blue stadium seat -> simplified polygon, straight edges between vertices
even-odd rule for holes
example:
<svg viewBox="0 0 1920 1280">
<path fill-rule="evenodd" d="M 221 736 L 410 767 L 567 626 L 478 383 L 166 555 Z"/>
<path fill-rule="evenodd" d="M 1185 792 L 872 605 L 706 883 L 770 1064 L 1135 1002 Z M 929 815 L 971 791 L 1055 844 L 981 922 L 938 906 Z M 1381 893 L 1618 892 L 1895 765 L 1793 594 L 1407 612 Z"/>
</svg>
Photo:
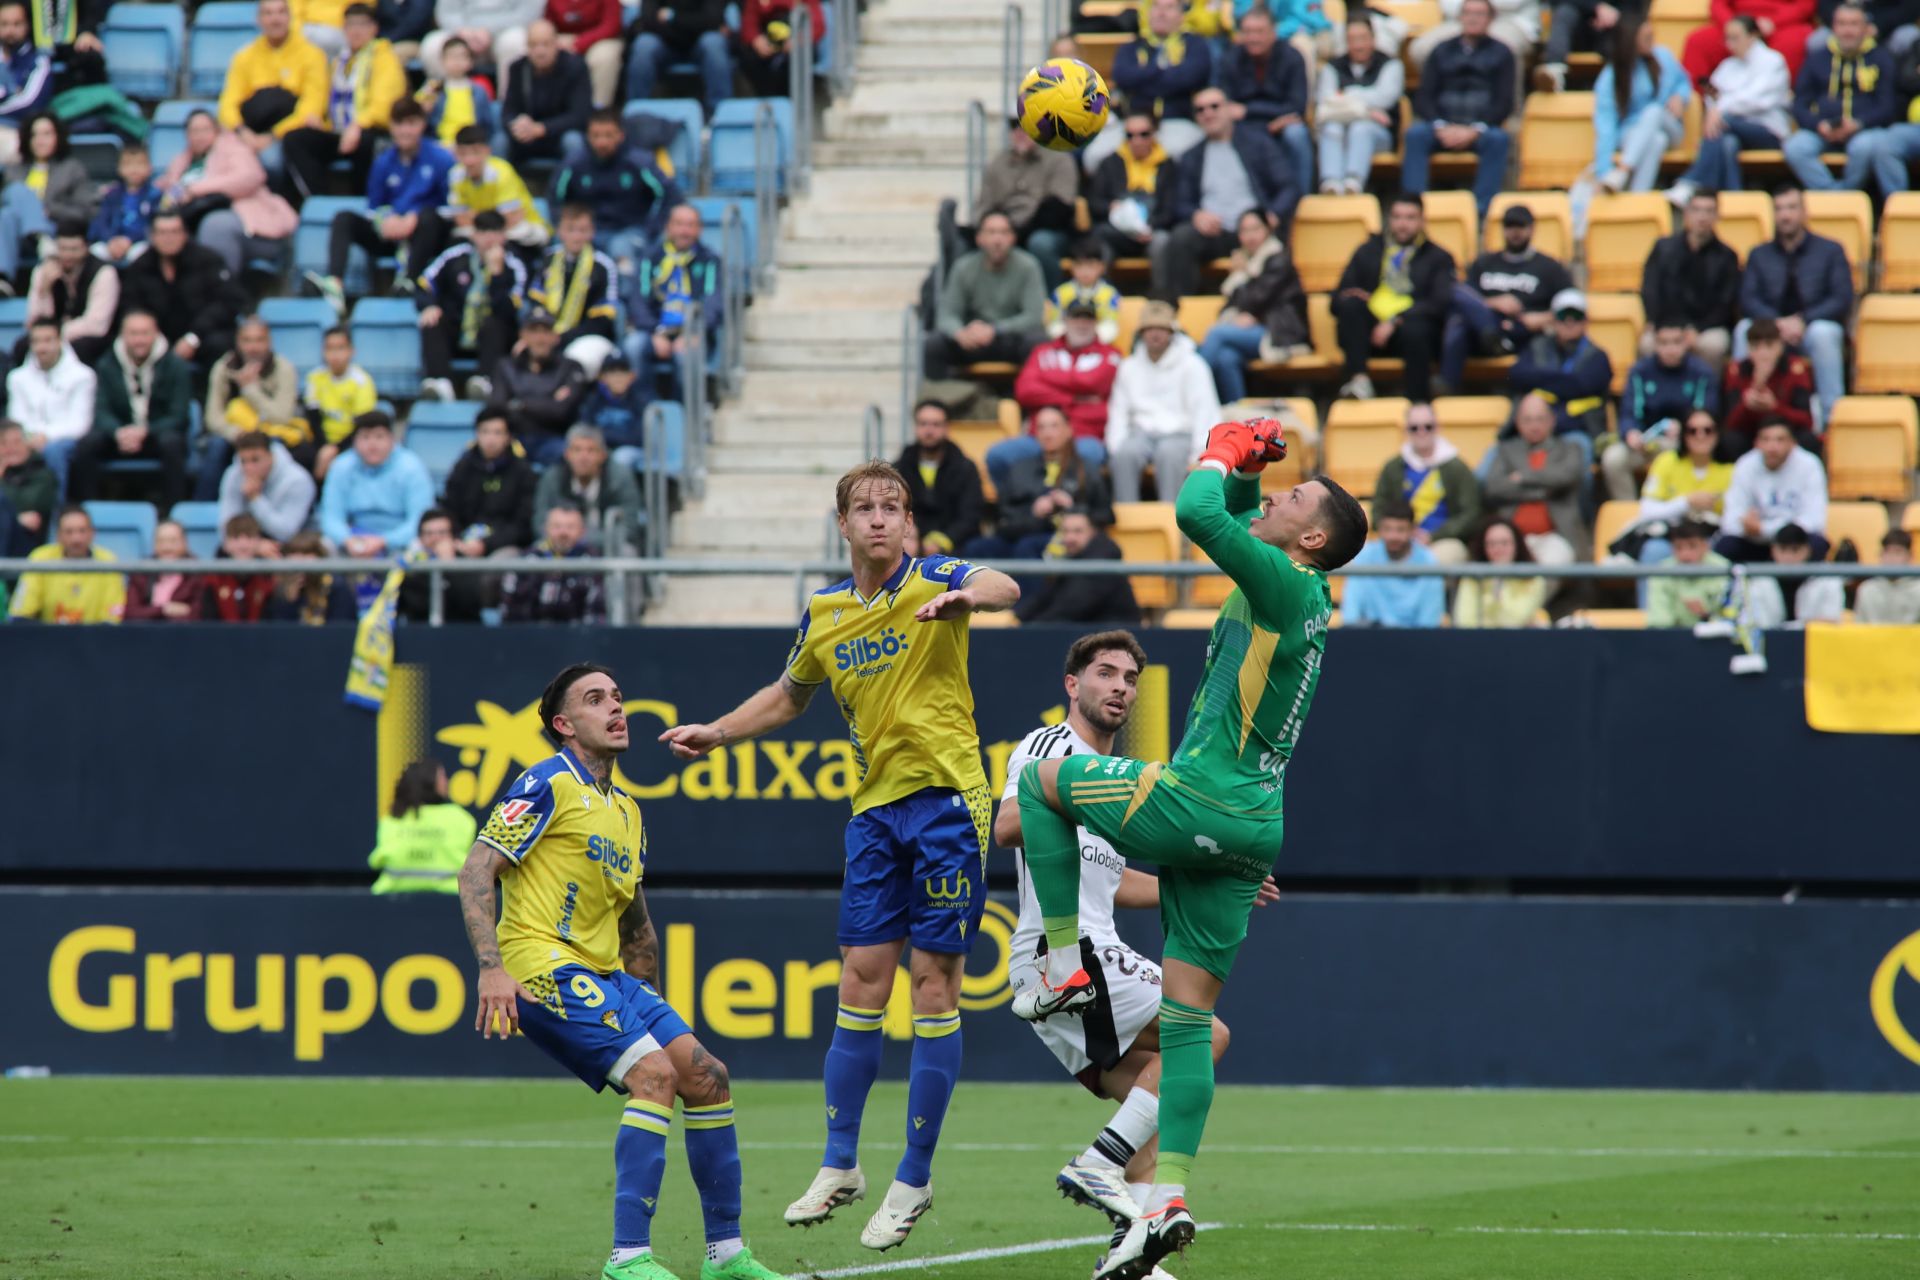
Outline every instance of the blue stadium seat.
<svg viewBox="0 0 1920 1280">
<path fill-rule="evenodd" d="M 91 180 L 96 183 L 106 183 L 116 180 L 119 155 L 124 142 L 117 133 L 82 133 L 72 135 L 70 139 L 71 155 L 82 164 Z"/>
<path fill-rule="evenodd" d="M 660 424 L 664 434 L 662 439 L 663 455 L 661 469 L 671 480 L 682 480 L 685 475 L 685 423 L 683 406 L 677 401 L 658 401 L 661 412 Z M 639 470 L 645 471 L 650 469 L 644 460 Z"/>
<path fill-rule="evenodd" d="M 164 101 L 156 105 L 148 137 L 149 152 L 155 174 L 161 174 L 173 158 L 186 148 L 185 124 L 190 115 L 199 110 L 217 112 L 217 102 L 184 99 Z M 215 84 L 214 92 L 218 93 L 219 85 Z"/>
<path fill-rule="evenodd" d="M 162 100 L 175 92 L 186 46 L 183 8 L 174 4 L 113 4 L 100 31 L 111 84 L 128 97 L 145 100 Z"/>
<path fill-rule="evenodd" d="M 364 297 L 356 304 L 350 318 L 350 325 L 359 363 L 373 379 L 377 390 L 384 396 L 412 397 L 417 394 L 421 377 L 419 332 L 414 304 L 407 299 Z"/>
<path fill-rule="evenodd" d="M 145 502 L 123 502 L 94 501 L 83 504 L 96 528 L 96 544 L 123 560 L 143 559 L 150 554 L 158 516 L 152 504 Z"/>
<path fill-rule="evenodd" d="M 419 401 L 413 406 L 407 426 L 404 442 L 427 466 L 433 478 L 436 491 L 443 489 L 448 475 L 460 456 L 472 441 L 474 423 L 482 406 L 478 402 L 466 401 L 445 402 Z"/>
<path fill-rule="evenodd" d="M 298 297 L 275 297 L 262 300 L 258 313 L 272 331 L 275 350 L 290 360 L 301 375 L 321 364 L 324 332 L 340 323 L 332 306 L 322 299 Z"/>
<path fill-rule="evenodd" d="M 206 27 L 197 18 L 190 36 L 188 92 L 197 96 L 218 96 L 225 82 L 228 69 L 237 54 L 260 34 L 255 27 Z M 208 9 L 226 7 L 218 4 L 203 6 L 202 14 Z"/>
<path fill-rule="evenodd" d="M 700 212 L 703 223 L 701 241 L 724 260 L 728 254 L 723 235 L 725 211 L 730 206 L 738 210 L 741 219 L 744 256 L 738 266 L 745 271 L 750 281 L 757 263 L 757 211 L 753 198 L 741 196 L 705 196 L 690 198 L 689 203 Z"/>
<path fill-rule="evenodd" d="M 642 99 L 628 102 L 623 111 L 623 119 L 646 115 L 680 124 L 681 130 L 667 149 L 674 168 L 676 180 L 689 192 L 699 187 L 698 174 L 704 116 L 701 104 L 698 99 Z"/>
<path fill-rule="evenodd" d="M 755 184 L 754 120 L 762 106 L 772 110 L 776 132 L 776 189 L 785 194 L 793 144 L 792 103 L 783 99 L 729 99 L 717 108 L 711 125 L 708 158 L 709 188 L 714 194 L 747 195 L 753 192 Z"/>
<path fill-rule="evenodd" d="M 25 331 L 28 308 L 28 299 L 17 298 L 0 298 L 0 352 L 10 352 Z"/>
<path fill-rule="evenodd" d="M 213 559 L 217 553 L 221 539 L 218 516 L 219 506 L 217 502 L 179 502 L 170 509 L 169 518 L 183 526 L 191 553 L 198 559 Z"/>
<path fill-rule="evenodd" d="M 331 225 L 336 213 L 343 210 L 363 211 L 367 208 L 364 197 L 313 196 L 303 204 L 293 242 L 295 284 L 299 284 L 299 274 L 306 271 L 325 272 Z M 361 295 L 372 290 L 372 267 L 364 251 L 356 247 L 349 251 L 345 288 L 350 295 Z M 388 256 L 380 261 L 391 266 L 393 260 Z"/>
</svg>

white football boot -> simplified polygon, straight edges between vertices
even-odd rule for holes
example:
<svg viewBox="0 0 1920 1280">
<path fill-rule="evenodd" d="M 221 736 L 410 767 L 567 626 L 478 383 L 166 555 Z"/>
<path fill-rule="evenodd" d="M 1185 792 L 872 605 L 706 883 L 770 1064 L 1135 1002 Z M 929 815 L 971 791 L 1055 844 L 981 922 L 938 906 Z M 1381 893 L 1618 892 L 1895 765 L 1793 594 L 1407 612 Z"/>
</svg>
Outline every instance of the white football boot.
<svg viewBox="0 0 1920 1280">
<path fill-rule="evenodd" d="M 861 1244 L 869 1249 L 884 1251 L 904 1243 L 916 1223 L 933 1204 L 931 1184 L 915 1188 L 895 1180 L 861 1234 Z"/>
<path fill-rule="evenodd" d="M 866 1191 L 866 1181 L 859 1167 L 848 1169 L 822 1168 L 803 1196 L 787 1207 L 783 1218 L 789 1226 L 810 1226 L 828 1220 L 836 1209 L 863 1198 Z"/>
</svg>

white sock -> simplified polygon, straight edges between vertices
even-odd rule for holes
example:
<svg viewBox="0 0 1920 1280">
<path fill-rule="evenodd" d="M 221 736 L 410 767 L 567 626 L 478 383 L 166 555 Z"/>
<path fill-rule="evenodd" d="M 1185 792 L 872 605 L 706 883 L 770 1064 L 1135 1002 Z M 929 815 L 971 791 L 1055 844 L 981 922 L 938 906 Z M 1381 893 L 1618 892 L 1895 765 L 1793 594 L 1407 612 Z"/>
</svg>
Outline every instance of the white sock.
<svg viewBox="0 0 1920 1280">
<path fill-rule="evenodd" d="M 1170 1183 L 1156 1183 L 1144 1205 L 1146 1213 L 1150 1215 L 1157 1213 L 1175 1199 L 1184 1199 L 1185 1188 L 1184 1184 Z"/>
<path fill-rule="evenodd" d="M 1076 948 L 1071 950 L 1059 949 L 1050 949 L 1046 955 L 1045 976 L 1048 985 L 1057 989 L 1065 985 L 1082 967 L 1080 951 Z"/>
<path fill-rule="evenodd" d="M 1124 1167 L 1137 1151 L 1151 1139 L 1157 1130 L 1158 1096 L 1147 1090 L 1135 1086 L 1129 1093 L 1121 1106 L 1102 1132 L 1084 1154 L 1084 1159 Z"/>
<path fill-rule="evenodd" d="M 708 1261 L 719 1265 L 724 1265 L 745 1248 L 740 1236 L 727 1239 L 708 1242 L 706 1249 Z"/>
<path fill-rule="evenodd" d="M 1128 1189 L 1136 1204 L 1144 1208 L 1151 1200 L 1153 1189 L 1153 1183 L 1128 1182 Z"/>
<path fill-rule="evenodd" d="M 610 1261 L 614 1265 L 622 1265 L 635 1259 L 651 1254 L 650 1245 L 640 1247 L 616 1248 L 612 1250 Z"/>
</svg>

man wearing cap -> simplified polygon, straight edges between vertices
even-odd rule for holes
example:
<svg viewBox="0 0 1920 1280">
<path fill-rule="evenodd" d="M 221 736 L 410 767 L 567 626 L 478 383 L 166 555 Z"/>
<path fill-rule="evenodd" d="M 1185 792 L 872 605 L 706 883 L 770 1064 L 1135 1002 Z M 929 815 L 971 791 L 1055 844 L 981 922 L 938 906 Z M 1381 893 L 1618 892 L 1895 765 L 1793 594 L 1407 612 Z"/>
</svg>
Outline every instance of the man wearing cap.
<svg viewBox="0 0 1920 1280">
<path fill-rule="evenodd" d="M 488 408 L 504 411 L 513 434 L 534 464 L 552 464 L 561 461 L 565 451 L 565 433 L 577 420 L 587 380 L 581 366 L 561 354 L 553 315 L 536 305 L 522 318 L 519 347 L 495 365 Z"/>
<path fill-rule="evenodd" d="M 513 346 L 517 332 L 516 316 L 526 294 L 527 273 L 520 256 L 507 251 L 505 219 L 497 210 L 484 210 L 473 217 L 471 240 L 454 245 L 431 262 L 422 273 L 413 292 L 421 335 L 422 399 L 454 400 L 451 363 L 456 354 L 474 354 L 478 370 L 491 371 Z M 485 372 L 469 380 L 467 391 L 471 398 L 486 398 L 492 389 Z"/>
<path fill-rule="evenodd" d="M 1052 291 L 1062 280 L 1061 262 L 1074 228 L 1079 175 L 1073 156 L 1040 147 L 1020 126 L 1017 116 L 1008 118 L 1008 145 L 987 163 L 972 217 L 975 226 L 988 212 L 1004 213 L 1014 226 L 1017 242 L 1035 257 L 1040 266 L 1045 289 Z"/>
<path fill-rule="evenodd" d="M 1143 311 L 1133 352 L 1122 362 L 1108 405 L 1106 443 L 1116 502 L 1140 501 L 1144 471 L 1152 465 L 1160 500 L 1170 501 L 1221 414 L 1212 372 L 1189 337 L 1178 331 L 1174 307 L 1162 301 L 1149 302 Z"/>
<path fill-rule="evenodd" d="M 1151 245 L 1152 279 L 1149 296 L 1171 302 L 1198 292 L 1199 273 L 1206 264 L 1238 248 L 1237 225 L 1248 210 L 1260 211 L 1274 229 L 1282 229 L 1300 198 L 1303 175 L 1294 172 L 1279 144 L 1262 127 L 1235 123 L 1227 95 L 1216 87 L 1195 93 L 1192 106 L 1205 138 L 1177 159 L 1171 189 L 1156 215 L 1156 227 L 1169 233 Z"/>
<path fill-rule="evenodd" d="M 1121 352 L 1098 338 L 1098 309 L 1091 298 L 1076 297 L 1065 307 L 1063 335 L 1035 347 L 1015 380 L 1014 395 L 1028 421 L 1041 407 L 1058 407 L 1068 416 L 1081 456 L 1096 468 L 1107 460 L 1103 441 L 1106 431 L 1109 399 L 1121 362 Z M 996 445 L 989 453 L 988 464 L 997 482 L 1016 456 L 1040 452 L 1030 435 Z"/>
<path fill-rule="evenodd" d="M 1415 402 L 1432 398 L 1432 363 L 1440 343 L 1453 292 L 1455 265 L 1449 252 L 1427 238 L 1420 196 L 1402 192 L 1390 202 L 1385 231 L 1370 237 L 1355 252 L 1338 282 L 1332 306 L 1346 379 L 1338 393 L 1341 398 L 1370 399 L 1375 391 L 1366 370 L 1368 359 L 1375 354 L 1397 356 L 1405 362 L 1404 392 Z"/>
<path fill-rule="evenodd" d="M 1572 285 L 1566 266 L 1532 247 L 1535 219 L 1530 208 L 1518 203 L 1507 208 L 1502 217 L 1503 248 L 1481 254 L 1469 267 L 1464 281 L 1453 287 L 1453 310 L 1445 326 L 1440 373 L 1448 387 L 1461 387 L 1467 360 L 1471 355 L 1492 356 L 1514 353 L 1551 323 L 1550 301 L 1555 294 Z"/>
<path fill-rule="evenodd" d="M 1555 435 L 1569 436 L 1581 450 L 1588 469 L 1593 461 L 1595 439 L 1607 430 L 1606 406 L 1613 373 L 1607 352 L 1592 341 L 1588 333 L 1586 298 L 1578 289 L 1561 289 L 1551 300 L 1552 322 L 1523 349 L 1508 378 L 1515 394 L 1535 393 L 1553 409 Z"/>
<path fill-rule="evenodd" d="M 1726 363 L 1739 304 L 1741 268 L 1737 253 L 1717 236 L 1718 193 L 1704 190 L 1691 193 L 1682 211 L 1682 230 L 1656 242 L 1644 268 L 1642 294 L 1647 324 L 1641 343 L 1641 355 L 1651 354 L 1654 330 L 1660 323 L 1677 322 L 1689 329 L 1692 350 L 1719 375 Z"/>
</svg>

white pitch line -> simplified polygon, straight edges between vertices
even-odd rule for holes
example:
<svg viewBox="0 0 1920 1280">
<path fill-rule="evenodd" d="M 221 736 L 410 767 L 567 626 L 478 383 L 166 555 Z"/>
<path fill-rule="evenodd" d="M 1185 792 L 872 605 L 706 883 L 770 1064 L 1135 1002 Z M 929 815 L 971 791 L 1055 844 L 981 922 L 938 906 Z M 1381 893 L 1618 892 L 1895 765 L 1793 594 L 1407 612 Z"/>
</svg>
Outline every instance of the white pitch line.
<svg viewBox="0 0 1920 1280">
<path fill-rule="evenodd" d="M 1266 1230 L 1309 1233 L 1383 1233 L 1443 1235 L 1452 1233 L 1461 1234 L 1514 1236 L 1783 1241 L 1823 1243 L 1920 1242 L 1920 1233 L 1868 1232 L 1788 1232 L 1630 1228 L 1532 1227 L 1484 1225 L 1436 1226 L 1366 1223 L 1265 1223 Z"/>
<path fill-rule="evenodd" d="M 804 1273 L 811 1280 L 840 1280 L 844 1278 L 923 1270 L 942 1265 L 988 1261 L 1025 1255 L 1104 1245 L 1109 1242 L 1109 1236 L 1102 1235 L 1067 1239 L 1048 1240 L 1008 1246 L 985 1248 L 959 1253 L 918 1258 L 911 1258 Z"/>
</svg>

